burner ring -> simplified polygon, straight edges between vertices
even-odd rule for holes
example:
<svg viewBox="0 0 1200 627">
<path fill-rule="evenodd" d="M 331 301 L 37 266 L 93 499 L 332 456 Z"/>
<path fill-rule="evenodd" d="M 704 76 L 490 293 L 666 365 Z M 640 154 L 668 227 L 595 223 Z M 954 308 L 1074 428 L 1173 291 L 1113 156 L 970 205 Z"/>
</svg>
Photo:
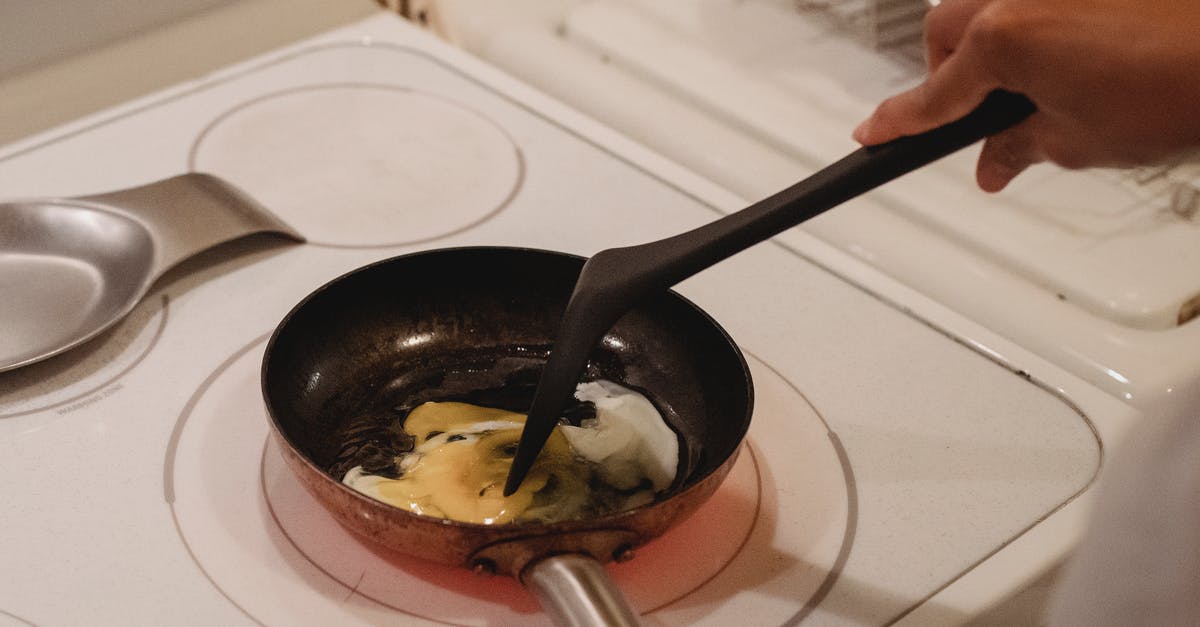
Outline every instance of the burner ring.
<svg viewBox="0 0 1200 627">
<path fill-rule="evenodd" d="M 401 86 L 367 83 L 347 83 L 301 87 L 267 94 L 237 105 L 214 119 L 194 141 L 188 156 L 189 169 L 217 174 L 248 192 L 308 238 L 310 244 L 334 248 L 374 248 L 423 243 L 447 237 L 484 223 L 508 206 L 522 185 L 525 174 L 524 155 L 505 129 L 484 114 L 449 98 Z"/>
<path fill-rule="evenodd" d="M 169 321 L 169 297 L 163 293 L 159 298 L 147 298 L 117 325 L 81 346 L 54 358 L 0 374 L 0 428 L 8 429 L 16 419 L 53 410 L 60 417 L 100 401 L 119 390 L 119 381 L 143 361 L 156 346 Z"/>
<path fill-rule="evenodd" d="M 248 617 L 266 624 L 308 622 L 319 624 L 394 620 L 396 610 L 411 618 L 453 624 L 483 615 L 495 622 L 528 623 L 539 619 L 537 605 L 514 579 L 478 577 L 466 570 L 380 551 L 341 527 L 312 498 L 270 449 L 268 420 L 262 405 L 258 373 L 266 336 L 240 349 L 213 372 L 195 392 L 178 419 L 164 465 L 165 496 L 182 542 L 199 568 L 217 590 Z M 754 438 L 722 487 L 693 517 L 640 549 L 634 561 L 610 566 L 610 572 L 633 604 L 665 624 L 690 623 L 703 617 L 731 619 L 757 611 L 770 613 L 756 618 L 777 624 L 806 615 L 833 585 L 848 555 L 857 522 L 856 488 L 844 455 L 819 415 L 794 386 L 749 354 L 758 384 L 758 426 L 771 436 Z M 782 584 L 793 594 L 788 601 L 759 611 L 754 588 L 761 583 L 777 591 Z M 694 549 L 710 535 L 712 527 L 729 530 L 729 541 L 704 554 Z M 790 479 L 781 489 L 773 482 L 776 475 Z M 807 455 L 791 455 L 798 444 Z"/>
</svg>

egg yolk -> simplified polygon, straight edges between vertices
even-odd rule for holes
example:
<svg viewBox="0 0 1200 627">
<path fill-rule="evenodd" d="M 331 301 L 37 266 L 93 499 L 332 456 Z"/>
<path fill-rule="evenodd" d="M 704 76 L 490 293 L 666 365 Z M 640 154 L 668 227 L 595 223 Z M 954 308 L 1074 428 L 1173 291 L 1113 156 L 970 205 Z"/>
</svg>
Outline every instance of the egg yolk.
<svg viewBox="0 0 1200 627">
<path fill-rule="evenodd" d="M 512 522 L 536 508 L 538 493 L 549 488 L 562 493 L 584 493 L 588 469 L 577 461 L 568 442 L 558 428 L 553 431 L 542 452 L 518 491 L 505 498 L 503 490 L 525 419 L 523 414 L 457 402 L 424 403 L 412 411 L 404 423 L 404 430 L 414 437 L 414 450 L 400 459 L 401 476 L 396 479 L 374 477 L 368 493 L 382 501 L 421 514 L 474 523 L 497 524 Z"/>
<path fill-rule="evenodd" d="M 526 417 L 517 413 L 456 402 L 425 403 L 409 413 L 402 427 L 413 439 L 412 449 L 394 458 L 399 478 L 370 474 L 360 465 L 352 468 L 341 478 L 346 485 L 371 497 L 418 514 L 483 524 L 538 521 L 555 522 L 623 511 L 650 503 L 674 483 L 679 464 L 679 440 L 655 406 L 642 394 L 605 379 L 579 383 L 574 397 L 595 407 L 594 416 L 581 419 L 579 425 L 557 424 L 518 492 L 505 498 L 503 490 Z"/>
</svg>

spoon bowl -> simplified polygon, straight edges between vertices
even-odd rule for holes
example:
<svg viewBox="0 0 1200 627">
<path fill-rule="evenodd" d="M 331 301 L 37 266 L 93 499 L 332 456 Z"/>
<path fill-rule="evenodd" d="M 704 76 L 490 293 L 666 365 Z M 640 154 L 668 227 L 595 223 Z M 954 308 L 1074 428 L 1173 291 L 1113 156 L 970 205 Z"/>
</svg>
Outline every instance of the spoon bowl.
<svg viewBox="0 0 1200 627">
<path fill-rule="evenodd" d="M 0 292 L 7 296 L 0 300 L 0 327 L 6 331 L 0 336 L 0 369 L 13 368 L 64 351 L 94 336 L 124 314 L 128 304 L 139 299 L 149 280 L 149 268 L 153 255 L 153 242 L 143 227 L 126 216 L 97 209 L 51 203 L 31 202 L 7 205 L 1 209 L 4 253 L 0 253 Z"/>
<path fill-rule="evenodd" d="M 0 340 L 0 372 L 34 363 L 77 347 L 114 325 L 132 310 L 161 275 L 182 260 L 225 241 L 260 232 L 272 232 L 302 242 L 300 235 L 242 192 L 211 175 L 192 173 L 121 191 L 93 196 L 63 199 L 37 199 L 0 204 Z"/>
</svg>

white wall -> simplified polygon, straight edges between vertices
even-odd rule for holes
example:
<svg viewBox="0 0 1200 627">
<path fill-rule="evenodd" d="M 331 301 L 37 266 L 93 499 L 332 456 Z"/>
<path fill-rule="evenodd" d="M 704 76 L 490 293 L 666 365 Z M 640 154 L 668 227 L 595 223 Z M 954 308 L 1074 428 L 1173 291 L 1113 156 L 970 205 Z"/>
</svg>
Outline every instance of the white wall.
<svg viewBox="0 0 1200 627">
<path fill-rule="evenodd" d="M 221 5 L 233 3 L 237 0 L 0 0 L 0 77 L 4 77 L 90 49 L 123 37 Z"/>
</svg>

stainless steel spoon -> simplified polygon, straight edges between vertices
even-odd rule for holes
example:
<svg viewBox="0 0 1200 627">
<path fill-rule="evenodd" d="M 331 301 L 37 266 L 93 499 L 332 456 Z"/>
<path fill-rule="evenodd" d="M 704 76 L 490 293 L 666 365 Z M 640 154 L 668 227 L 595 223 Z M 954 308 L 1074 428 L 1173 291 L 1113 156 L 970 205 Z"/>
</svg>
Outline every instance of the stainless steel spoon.
<svg viewBox="0 0 1200 627">
<path fill-rule="evenodd" d="M 693 230 L 669 238 L 636 246 L 604 250 L 589 258 L 578 279 L 560 325 L 548 363 L 543 370 L 506 484 L 505 496 L 516 491 L 555 426 L 582 373 L 590 353 L 609 328 L 640 299 L 650 293 L 667 288 L 728 257 L 879 186 L 1022 121 L 1037 109 L 1025 96 L 996 90 L 976 109 L 962 119 L 924 133 L 860 149 L 789 188 L 730 215 Z"/>
<path fill-rule="evenodd" d="M 180 261 L 220 243 L 254 233 L 273 232 L 301 242 L 301 236 L 244 193 L 212 175 L 192 173 L 121 191 L 69 199 L 36 199 L 0 204 L 0 371 L 18 368 L 64 352 L 98 335 L 130 312 L 158 277 Z"/>
</svg>

